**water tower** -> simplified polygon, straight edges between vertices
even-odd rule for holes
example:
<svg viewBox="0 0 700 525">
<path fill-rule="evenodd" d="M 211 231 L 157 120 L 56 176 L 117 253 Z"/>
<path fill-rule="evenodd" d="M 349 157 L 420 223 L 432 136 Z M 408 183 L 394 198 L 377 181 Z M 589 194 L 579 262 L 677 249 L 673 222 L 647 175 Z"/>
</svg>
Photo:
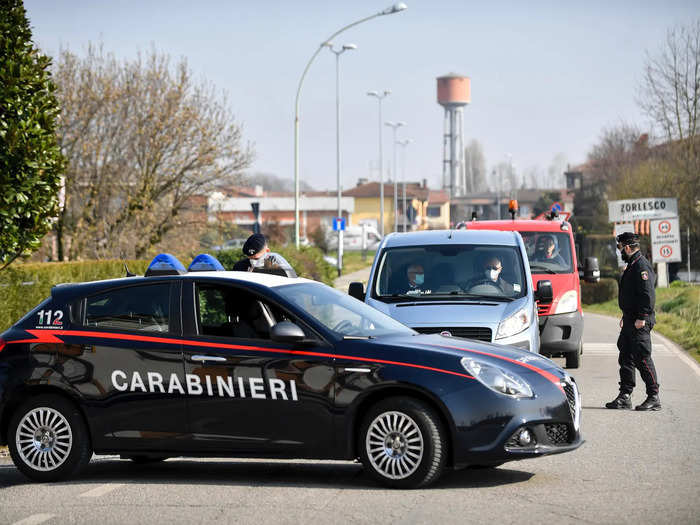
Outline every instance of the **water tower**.
<svg viewBox="0 0 700 525">
<path fill-rule="evenodd" d="M 470 78 L 453 73 L 437 78 L 438 103 L 445 108 L 444 125 L 443 166 L 443 188 L 447 190 L 451 198 L 466 195 L 467 183 L 465 176 L 463 114 L 463 107 L 470 103 Z M 447 177 L 449 171 L 449 184 Z M 449 144 L 449 157 L 448 154 L 448 142 Z"/>
</svg>

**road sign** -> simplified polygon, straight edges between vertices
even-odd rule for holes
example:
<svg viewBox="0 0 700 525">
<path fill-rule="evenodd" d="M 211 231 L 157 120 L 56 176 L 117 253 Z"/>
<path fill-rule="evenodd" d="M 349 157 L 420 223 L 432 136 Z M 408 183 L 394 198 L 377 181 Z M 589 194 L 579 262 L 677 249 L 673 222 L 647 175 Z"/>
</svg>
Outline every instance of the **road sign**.
<svg viewBox="0 0 700 525">
<path fill-rule="evenodd" d="M 333 220 L 333 230 L 336 231 L 343 231 L 346 229 L 345 226 L 345 218 L 343 217 L 334 217 Z"/>
<path fill-rule="evenodd" d="M 681 253 L 679 219 L 677 218 L 664 219 L 651 221 L 652 259 L 653 263 L 670 262 L 680 262 L 682 259 Z"/>
<path fill-rule="evenodd" d="M 612 201 L 608 202 L 609 222 L 621 222 L 638 220 L 670 218 L 677 217 L 678 213 L 677 198 L 643 198 L 641 199 L 635 199 Z"/>
<path fill-rule="evenodd" d="M 551 207 L 550 210 L 552 211 L 561 212 L 563 208 L 560 202 L 554 202 Z"/>
</svg>

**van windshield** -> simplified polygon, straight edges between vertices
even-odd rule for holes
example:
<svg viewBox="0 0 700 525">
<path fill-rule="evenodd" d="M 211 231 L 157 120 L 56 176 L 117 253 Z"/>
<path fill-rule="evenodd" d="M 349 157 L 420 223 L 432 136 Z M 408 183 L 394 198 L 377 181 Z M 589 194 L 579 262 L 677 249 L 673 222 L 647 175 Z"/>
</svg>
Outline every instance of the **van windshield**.
<svg viewBox="0 0 700 525">
<path fill-rule="evenodd" d="M 387 303 L 409 299 L 414 300 L 480 298 L 491 300 L 510 301 L 524 296 L 528 291 L 521 251 L 516 247 L 487 245 L 428 245 L 388 249 L 382 254 L 375 277 L 372 296 Z"/>
<path fill-rule="evenodd" d="M 559 274 L 573 272 L 572 252 L 569 233 L 521 231 L 520 232 L 525 244 L 532 274 L 552 273 Z"/>
</svg>

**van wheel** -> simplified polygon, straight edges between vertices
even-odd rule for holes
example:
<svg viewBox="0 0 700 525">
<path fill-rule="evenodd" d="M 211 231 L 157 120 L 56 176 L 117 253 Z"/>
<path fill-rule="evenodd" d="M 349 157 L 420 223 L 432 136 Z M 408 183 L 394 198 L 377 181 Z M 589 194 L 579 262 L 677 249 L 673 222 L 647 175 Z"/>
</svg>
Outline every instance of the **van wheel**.
<svg viewBox="0 0 700 525">
<path fill-rule="evenodd" d="M 88 431 L 82 416 L 75 405 L 62 397 L 50 394 L 44 394 L 29 399 L 16 410 L 10 420 L 8 436 L 8 445 L 13 462 L 20 471 L 32 480 L 43 482 L 63 480 L 78 473 L 90 460 L 92 452 Z"/>
<path fill-rule="evenodd" d="M 579 368 L 581 361 L 583 348 L 582 347 L 582 341 L 580 341 L 577 350 L 574 352 L 570 352 L 566 354 L 566 368 Z"/>
<path fill-rule="evenodd" d="M 447 451 L 446 433 L 438 416 L 433 409 L 421 401 L 406 397 L 393 397 L 385 400 L 373 406 L 365 416 L 360 430 L 359 451 L 363 465 L 375 479 L 388 486 L 398 488 L 413 488 L 424 487 L 437 480 L 441 474 L 446 461 Z"/>
</svg>

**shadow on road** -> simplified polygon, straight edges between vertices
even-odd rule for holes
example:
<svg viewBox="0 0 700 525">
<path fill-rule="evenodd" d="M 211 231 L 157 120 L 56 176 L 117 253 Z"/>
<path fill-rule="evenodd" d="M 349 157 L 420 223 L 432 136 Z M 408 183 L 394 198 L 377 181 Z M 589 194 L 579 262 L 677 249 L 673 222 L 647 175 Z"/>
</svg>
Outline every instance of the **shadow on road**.
<svg viewBox="0 0 700 525">
<path fill-rule="evenodd" d="M 223 485 L 234 486 L 268 486 L 314 488 L 331 488 L 353 490 L 386 490 L 366 474 L 359 463 L 318 463 L 287 461 L 283 462 L 249 461 L 201 461 L 175 458 L 162 463 L 142 465 L 116 459 L 93 460 L 78 478 L 60 484 L 64 485 L 73 483 L 88 484 L 114 483 Z M 438 482 L 427 489 L 482 488 L 524 482 L 533 477 L 532 473 L 501 467 L 502 468 L 468 469 L 456 471 L 446 470 Z M 13 467 L 8 466 L 0 470 L 0 486 L 7 487 L 31 483 Z"/>
</svg>

